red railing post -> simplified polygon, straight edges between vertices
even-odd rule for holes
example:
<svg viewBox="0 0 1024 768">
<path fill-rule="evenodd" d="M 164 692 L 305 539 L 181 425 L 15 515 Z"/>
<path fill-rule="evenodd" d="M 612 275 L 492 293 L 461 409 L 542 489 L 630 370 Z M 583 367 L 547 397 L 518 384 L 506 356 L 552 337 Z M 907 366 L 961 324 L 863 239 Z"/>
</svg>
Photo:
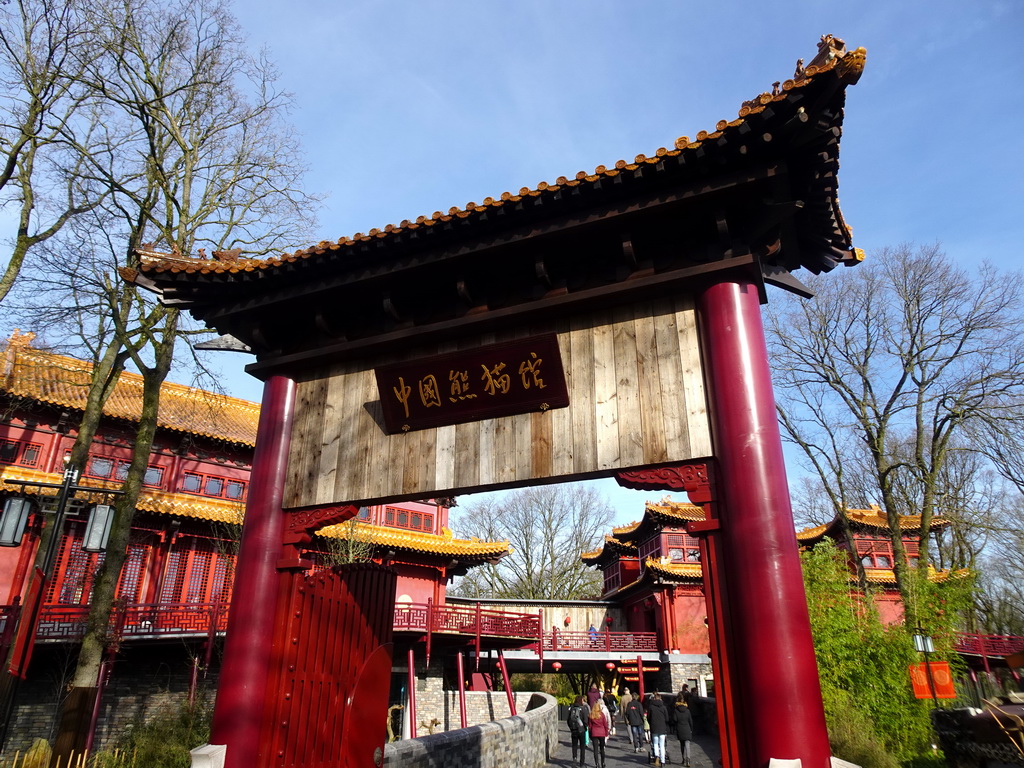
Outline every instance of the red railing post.
<svg viewBox="0 0 1024 768">
<path fill-rule="evenodd" d="M 480 657 L 481 649 L 481 607 L 479 602 L 477 602 L 475 608 L 475 670 L 479 672 Z"/>
<path fill-rule="evenodd" d="M 428 598 L 427 602 L 426 617 L 426 663 L 428 668 L 430 664 L 431 650 L 431 642 L 433 623 L 433 605 L 432 598 Z"/>
<path fill-rule="evenodd" d="M 411 647 L 408 651 L 408 700 L 410 723 L 410 734 L 411 738 L 417 738 L 416 690 L 415 660 L 414 656 L 414 652 Z"/>
<path fill-rule="evenodd" d="M 459 696 L 460 718 L 461 728 L 465 729 L 467 726 L 465 679 L 463 658 L 463 654 L 460 650 L 457 655 L 457 667 Z"/>
<path fill-rule="evenodd" d="M 503 654 L 503 650 L 499 649 L 498 652 L 499 666 L 502 676 L 503 683 L 508 701 L 510 716 L 516 716 L 517 713 L 514 694 L 511 688 L 510 681 L 505 660 Z"/>
<path fill-rule="evenodd" d="M 543 673 L 544 648 L 543 625 L 543 617 L 542 610 L 539 610 L 537 616 L 538 649 L 539 659 L 539 670 Z"/>
<path fill-rule="evenodd" d="M 637 655 L 638 682 L 639 692 L 639 696 L 642 703 L 645 695 L 645 691 L 643 671 L 643 661 L 642 656 Z"/>
</svg>

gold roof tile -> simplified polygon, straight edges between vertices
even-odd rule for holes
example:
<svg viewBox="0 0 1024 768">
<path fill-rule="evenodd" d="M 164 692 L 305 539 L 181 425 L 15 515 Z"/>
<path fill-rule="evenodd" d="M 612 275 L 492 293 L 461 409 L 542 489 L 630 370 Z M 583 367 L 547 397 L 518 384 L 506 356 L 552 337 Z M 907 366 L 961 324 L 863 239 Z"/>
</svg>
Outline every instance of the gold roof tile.
<svg viewBox="0 0 1024 768">
<path fill-rule="evenodd" d="M 0 388 L 13 395 L 72 409 L 84 410 L 92 368 L 91 363 L 31 347 L 34 334 L 15 331 L 0 356 Z M 162 385 L 157 425 L 165 429 L 219 439 L 254 447 L 260 404 L 169 382 Z M 142 404 L 143 381 L 140 375 L 124 371 L 104 408 L 105 416 L 134 422 L 138 420 Z"/>
<path fill-rule="evenodd" d="M 698 579 L 702 578 L 702 569 L 700 563 L 675 563 L 665 560 L 652 558 L 648 558 L 644 564 L 645 569 L 653 572 L 672 577 L 693 578 Z"/>
<path fill-rule="evenodd" d="M 360 522 L 356 522 L 357 535 L 369 543 L 384 547 L 395 548 L 437 555 L 482 558 L 499 558 L 509 553 L 510 547 L 507 541 L 486 541 L 458 539 L 444 535 L 402 530 Z M 344 523 L 323 528 L 317 534 L 331 538 L 346 538 L 350 529 L 348 524 Z"/>
<path fill-rule="evenodd" d="M 891 530 L 884 512 L 876 504 L 867 509 L 847 509 L 847 516 L 850 522 L 858 525 L 885 530 Z M 837 517 L 829 523 L 804 529 L 797 532 L 797 541 L 809 541 L 821 536 L 837 522 Z M 900 515 L 899 520 L 900 530 L 912 531 L 921 529 L 921 515 Z M 950 525 L 948 518 L 933 517 L 930 526 L 932 530 Z"/>
<path fill-rule="evenodd" d="M 245 507 L 242 502 L 148 489 L 143 488 L 135 507 L 143 511 L 218 522 L 241 523 Z M 33 482 L 61 483 L 62 475 L 16 466 L 0 466 L 0 487 L 30 496 L 55 498 L 58 489 L 27 486 L 20 490 L 14 485 L 7 484 L 6 480 L 21 480 Z M 75 497 L 88 503 L 109 502 L 110 496 L 101 493 L 105 490 L 119 489 L 121 484 L 90 478 L 81 478 L 76 485 L 96 487 L 96 495 L 86 496 L 80 491 Z"/>
<path fill-rule="evenodd" d="M 418 216 L 412 224 L 407 218 L 398 225 L 388 224 L 382 229 L 372 228 L 367 235 L 356 233 L 350 237 L 342 236 L 334 243 L 324 241 L 289 254 L 263 259 L 240 258 L 230 261 L 185 258 L 178 255 L 160 254 L 150 250 L 138 251 L 146 270 L 200 272 L 205 274 L 230 271 L 234 267 L 263 269 L 281 264 L 284 260 L 295 261 L 350 247 L 357 243 L 397 234 L 420 225 L 431 226 L 438 222 L 448 222 L 454 217 L 461 218 L 485 214 L 488 209 L 498 207 L 508 201 L 516 202 L 527 196 L 536 197 L 545 193 L 556 193 L 561 187 L 574 184 L 565 177 L 559 177 L 557 183 L 552 185 L 542 181 L 533 189 L 522 187 L 517 194 L 503 192 L 498 198 L 486 197 L 482 203 L 468 202 L 464 208 L 451 207 L 446 215 L 436 210 L 430 217 Z M 763 112 L 767 104 L 785 99 L 789 91 L 806 86 L 814 77 L 837 68 L 846 84 L 854 84 L 865 66 L 866 52 L 864 48 L 846 51 L 844 42 L 826 34 L 819 45 L 819 53 L 812 63 L 792 78 L 785 81 L 777 93 L 763 93 L 754 99 L 744 102 L 738 113 L 738 119 L 717 121 L 715 132 L 699 131 L 695 142 L 685 135 L 675 140 L 672 151 L 661 147 L 651 156 L 638 154 L 632 164 L 620 159 L 612 169 L 600 164 L 591 174 L 581 170 L 575 176 L 575 181 L 593 182 L 602 177 L 614 177 L 622 170 L 632 170 L 645 163 L 656 163 L 666 156 L 677 156 L 681 151 L 696 150 L 705 140 L 719 138 L 725 131 L 738 129 L 749 116 Z"/>
</svg>

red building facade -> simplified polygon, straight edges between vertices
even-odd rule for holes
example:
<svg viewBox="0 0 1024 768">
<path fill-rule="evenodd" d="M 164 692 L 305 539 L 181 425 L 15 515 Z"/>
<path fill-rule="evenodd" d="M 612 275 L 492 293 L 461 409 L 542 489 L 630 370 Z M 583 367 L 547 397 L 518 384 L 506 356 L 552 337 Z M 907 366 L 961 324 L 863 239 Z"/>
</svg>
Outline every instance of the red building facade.
<svg viewBox="0 0 1024 768">
<path fill-rule="evenodd" d="M 128 555 L 119 580 L 112 634 L 134 660 L 149 653 L 157 661 L 171 638 L 187 643 L 195 663 L 189 694 L 194 697 L 202 677 L 216 666 L 215 647 L 226 626 L 260 407 L 254 403 L 171 383 L 163 386 L 157 432 L 131 532 Z M 18 546 L 0 548 L 0 641 L 6 658 L 39 545 L 43 516 L 52 513 L 57 489 L 19 483 L 59 483 L 81 419 L 91 371 L 91 364 L 33 347 L 34 334 L 15 332 L 0 353 L 0 503 L 17 496 L 31 500 L 29 523 Z M 507 543 L 457 540 L 448 527 L 450 499 L 437 499 L 363 507 L 355 522 L 324 529 L 302 553 L 315 570 L 354 558 L 389 564 L 396 573 L 396 644 L 412 645 L 423 639 L 419 618 L 426 608 L 441 616 L 448 582 L 475 565 L 496 560 L 508 553 Z M 82 550 L 89 506 L 112 501 L 103 491 L 119 489 L 130 460 L 142 395 L 141 377 L 124 372 L 108 404 L 78 485 L 95 488 L 96 493 L 78 492 L 60 540 L 53 576 L 46 590 L 38 637 L 41 649 L 16 708 L 6 750 L 24 748 L 36 737 L 51 737 L 45 718 L 38 717 L 32 678 L 42 676 L 52 642 L 73 641 L 81 634 L 97 570 L 105 555 Z"/>
</svg>

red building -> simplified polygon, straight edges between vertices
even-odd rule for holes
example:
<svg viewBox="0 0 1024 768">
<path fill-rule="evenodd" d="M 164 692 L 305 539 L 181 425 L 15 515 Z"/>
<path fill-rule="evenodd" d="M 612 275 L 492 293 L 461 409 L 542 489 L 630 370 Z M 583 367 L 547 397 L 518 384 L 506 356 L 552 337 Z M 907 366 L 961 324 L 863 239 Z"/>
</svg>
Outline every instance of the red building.
<svg viewBox="0 0 1024 768">
<path fill-rule="evenodd" d="M 162 389 L 157 432 L 131 532 L 128 556 L 117 587 L 120 608 L 112 619 L 112 632 L 126 668 L 144 668 L 147 655 L 157 666 L 187 647 L 186 660 L 193 660 L 188 693 L 194 696 L 201 677 L 216 666 L 215 646 L 225 627 L 260 405 L 169 382 Z M 31 346 L 34 334 L 15 332 L 0 353 L 0 503 L 17 496 L 31 500 L 30 521 L 19 546 L 0 548 L 0 642 L 6 655 L 39 545 L 42 517 L 53 509 L 57 488 L 7 483 L 11 481 L 59 484 L 82 416 L 92 365 Z M 507 543 L 457 540 L 448 528 L 449 499 L 364 507 L 357 523 L 325 529 L 303 554 L 318 569 L 352 557 L 389 563 L 397 573 L 396 644 L 406 647 L 424 643 L 423 615 L 445 616 L 445 589 L 450 580 L 475 565 L 499 559 L 509 552 Z M 37 736 L 48 737 L 49 718 L 39 717 L 39 682 L 59 646 L 80 637 L 95 576 L 104 555 L 81 549 L 90 505 L 112 501 L 103 491 L 119 488 L 130 460 L 142 395 L 142 377 L 124 372 L 108 403 L 79 485 L 97 489 L 95 494 L 78 493 L 61 538 L 52 579 L 45 593 L 37 650 L 8 737 L 7 751 L 27 746 Z M 437 647 L 481 642 L 474 637 L 435 639 Z M 108 717 L 100 722 L 101 734 L 115 730 L 118 716 L 107 706 Z M 465 625 L 468 609 L 450 609 Z"/>
</svg>

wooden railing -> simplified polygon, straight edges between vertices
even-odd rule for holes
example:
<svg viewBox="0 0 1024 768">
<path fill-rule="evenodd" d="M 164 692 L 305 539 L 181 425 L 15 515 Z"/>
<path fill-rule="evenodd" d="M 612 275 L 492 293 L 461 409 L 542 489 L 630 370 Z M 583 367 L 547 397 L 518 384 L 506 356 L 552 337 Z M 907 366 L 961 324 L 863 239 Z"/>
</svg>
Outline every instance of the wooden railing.
<svg viewBox="0 0 1024 768">
<path fill-rule="evenodd" d="M 562 631 L 554 629 L 544 635 L 544 651 L 658 651 L 657 635 L 653 632 L 574 631 Z"/>
<path fill-rule="evenodd" d="M 536 614 L 514 613 L 475 607 L 407 603 L 395 605 L 394 631 L 419 632 L 531 640 L 529 647 L 539 653 L 562 651 L 618 652 L 625 651 L 658 651 L 657 637 L 654 632 L 570 631 L 553 630 L 541 632 L 541 617 Z M 111 635 L 118 639 L 182 636 L 211 636 L 226 631 L 229 603 L 160 603 L 119 605 L 111 615 Z M 43 606 L 36 639 L 43 641 L 77 640 L 83 636 L 87 617 L 88 605 L 51 605 Z M 0 606 L 0 646 L 7 645 L 20 606 Z"/>
<path fill-rule="evenodd" d="M 1007 635 L 988 635 L 972 633 L 959 633 L 955 648 L 958 653 L 965 654 L 1002 657 L 1017 653 L 1024 652 L 1024 637 Z"/>
</svg>

